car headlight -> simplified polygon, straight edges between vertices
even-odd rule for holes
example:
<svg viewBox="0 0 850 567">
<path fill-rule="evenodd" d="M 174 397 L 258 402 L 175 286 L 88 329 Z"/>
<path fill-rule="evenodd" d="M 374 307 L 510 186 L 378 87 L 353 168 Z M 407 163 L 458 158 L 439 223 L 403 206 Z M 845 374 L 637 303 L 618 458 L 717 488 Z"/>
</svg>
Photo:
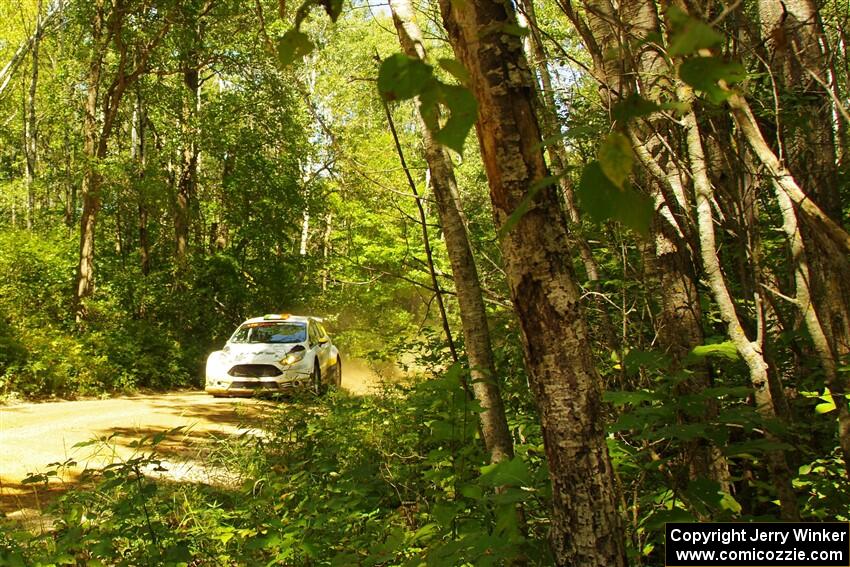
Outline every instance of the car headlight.
<svg viewBox="0 0 850 567">
<path fill-rule="evenodd" d="M 220 374 L 226 370 L 226 366 L 223 355 L 221 351 L 216 351 L 209 356 L 207 361 L 206 370 L 207 377 Z"/>
<path fill-rule="evenodd" d="M 307 352 L 305 349 L 301 348 L 296 350 L 290 351 L 280 362 L 285 365 L 292 365 L 302 360 Z"/>
</svg>

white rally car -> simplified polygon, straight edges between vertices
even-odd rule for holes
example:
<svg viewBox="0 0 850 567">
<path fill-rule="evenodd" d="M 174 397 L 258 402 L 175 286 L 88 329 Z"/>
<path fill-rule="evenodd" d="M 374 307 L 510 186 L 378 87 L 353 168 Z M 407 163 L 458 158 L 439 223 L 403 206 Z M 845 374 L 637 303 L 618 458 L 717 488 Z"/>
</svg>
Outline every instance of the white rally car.
<svg viewBox="0 0 850 567">
<path fill-rule="evenodd" d="M 209 355 L 206 366 L 206 392 L 215 396 L 250 395 L 258 391 L 269 392 L 281 392 L 308 388 L 319 394 L 327 386 L 339 386 L 341 382 L 341 361 L 339 351 L 332 343 L 319 318 L 284 314 L 272 314 L 246 320 L 240 325 L 222 349 Z"/>
</svg>

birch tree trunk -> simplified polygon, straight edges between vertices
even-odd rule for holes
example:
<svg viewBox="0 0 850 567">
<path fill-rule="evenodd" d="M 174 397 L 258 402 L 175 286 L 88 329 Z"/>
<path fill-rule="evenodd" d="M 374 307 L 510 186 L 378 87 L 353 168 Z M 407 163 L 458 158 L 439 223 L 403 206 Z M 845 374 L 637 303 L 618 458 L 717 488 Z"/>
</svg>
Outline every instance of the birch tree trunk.
<svg viewBox="0 0 850 567">
<path fill-rule="evenodd" d="M 481 434 L 492 462 L 498 462 L 513 457 L 513 445 L 498 384 L 490 340 L 489 327 L 477 270 L 469 241 L 452 162 L 447 150 L 438 144 L 429 129 L 420 120 L 425 156 L 431 175 L 431 182 L 454 279 L 470 372 L 472 392 L 484 411 L 479 414 Z M 424 60 L 426 56 L 421 31 L 415 22 L 410 0 L 390 0 L 390 6 L 401 46 L 406 55 Z M 420 106 L 418 97 L 415 102 Z"/>
<path fill-rule="evenodd" d="M 775 79 L 794 95 L 783 109 L 780 137 L 785 160 L 790 171 L 812 199 L 839 226 L 842 219 L 843 205 L 839 188 L 838 158 L 842 131 L 835 129 L 833 93 L 826 81 L 835 76 L 817 5 L 811 0 L 759 0 L 758 4 L 763 36 L 770 54 L 770 63 Z M 847 254 L 837 253 L 832 245 L 822 242 L 815 233 L 818 229 L 802 223 L 799 228 L 802 239 L 797 245 L 808 250 L 807 260 L 808 284 L 803 292 L 811 300 L 821 337 L 812 334 L 813 326 L 807 325 L 814 342 L 825 339 L 830 352 L 816 346 L 823 365 L 828 368 L 835 360 L 850 355 L 850 261 Z M 845 386 L 838 383 L 841 375 L 835 375 L 834 385 L 844 391 Z"/>
<path fill-rule="evenodd" d="M 538 113 L 542 136 L 548 142 L 546 149 L 552 174 L 557 176 L 567 214 L 570 243 L 577 249 L 589 286 L 597 292 L 601 279 L 600 270 L 587 239 L 581 232 L 581 220 L 575 197 L 571 179 L 567 174 L 567 156 L 558 119 L 557 105 L 552 78 L 547 65 L 548 58 L 537 22 L 533 0 L 523 0 L 518 4 L 520 23 L 526 23 L 529 30 L 526 42 L 528 55 L 539 82 Z M 608 348 L 617 353 L 622 346 L 606 305 L 605 297 L 594 293 L 593 300 L 596 304 L 602 329 L 601 335 L 606 339 Z"/>
<path fill-rule="evenodd" d="M 625 565 L 624 536 L 616 503 L 614 476 L 607 450 L 601 407 L 600 379 L 595 368 L 570 257 L 564 217 L 556 189 L 550 185 L 538 190 L 528 211 L 502 239 L 501 245 L 508 283 L 521 328 L 526 363 L 540 412 L 554 501 L 551 537 L 556 564 L 616 567 Z M 470 85 L 480 106 L 476 129 L 489 185 L 496 227 L 501 229 L 536 183 L 542 183 L 549 174 L 540 147 L 541 137 L 534 106 L 534 84 L 518 37 L 498 31 L 517 24 L 511 5 L 491 0 L 440 1 L 441 14 L 454 52 L 470 73 Z"/>
<path fill-rule="evenodd" d="M 734 302 L 728 290 L 717 253 L 712 206 L 713 192 L 706 168 L 706 163 L 699 126 L 694 112 L 690 110 L 682 119 L 685 130 L 688 156 L 695 190 L 700 247 L 706 278 L 722 317 L 727 326 L 727 332 L 736 349 L 748 368 L 757 412 L 767 422 L 777 420 L 777 413 L 769 385 L 768 367 L 763 354 L 763 346 L 759 340 L 750 340 L 745 332 L 735 309 Z M 779 450 L 772 450 L 767 456 L 771 476 L 780 501 L 782 519 L 787 520 L 798 520 L 799 514 L 795 494 L 791 485 L 791 473 L 783 452 Z M 683 86 L 678 89 L 680 100 L 689 104 L 693 103 L 693 94 L 688 87 Z M 765 436 L 773 441 L 774 437 L 768 430 Z"/>
<path fill-rule="evenodd" d="M 32 230 L 35 216 L 35 188 L 34 184 L 36 176 L 38 139 L 36 112 L 36 100 L 39 71 L 39 51 L 41 36 L 39 32 L 42 28 L 42 4 L 40 0 L 37 4 L 36 27 L 36 32 L 32 39 L 31 56 L 31 72 L 25 112 L 24 125 L 25 182 L 27 194 L 26 222 L 28 230 Z"/>
</svg>

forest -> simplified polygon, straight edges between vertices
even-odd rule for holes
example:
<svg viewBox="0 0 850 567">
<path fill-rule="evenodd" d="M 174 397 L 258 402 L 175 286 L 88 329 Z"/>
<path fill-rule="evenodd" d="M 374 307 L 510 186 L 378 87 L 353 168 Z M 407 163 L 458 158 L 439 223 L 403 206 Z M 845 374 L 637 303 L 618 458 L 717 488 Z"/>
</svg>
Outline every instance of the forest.
<svg viewBox="0 0 850 567">
<path fill-rule="evenodd" d="M 205 360 L 245 318 L 272 313 L 321 314 L 343 357 L 403 373 L 368 396 L 335 391 L 280 400 L 262 423 L 263 435 L 210 441 L 207 456 L 241 480 L 231 487 L 166 481 L 145 472 L 161 463 L 160 445 L 174 430 L 143 439 L 138 457 L 103 466 L 49 504 L 52 527 L 36 529 L 0 517 L 0 565 L 477 565 L 664 566 L 665 522 L 850 521 L 850 156 L 850 3 L 846 0 L 302 0 L 0 0 L 0 412 L 22 402 L 83 399 L 203 388 Z M 56 483 L 67 461 L 23 480 L 35 488 Z"/>
</svg>

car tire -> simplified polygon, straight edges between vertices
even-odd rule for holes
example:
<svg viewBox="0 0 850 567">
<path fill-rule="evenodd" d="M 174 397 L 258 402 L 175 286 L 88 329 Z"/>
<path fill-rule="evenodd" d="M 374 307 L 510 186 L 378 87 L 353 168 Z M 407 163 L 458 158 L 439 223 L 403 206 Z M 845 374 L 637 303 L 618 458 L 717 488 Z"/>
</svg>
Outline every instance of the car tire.
<svg viewBox="0 0 850 567">
<path fill-rule="evenodd" d="M 321 376 L 321 372 L 317 363 L 314 367 L 311 377 L 311 389 L 316 396 L 321 395 L 323 392 Z"/>
<path fill-rule="evenodd" d="M 338 356 L 336 360 L 335 371 L 335 385 L 337 388 L 341 387 L 342 381 L 342 371 L 341 360 Z"/>
</svg>

